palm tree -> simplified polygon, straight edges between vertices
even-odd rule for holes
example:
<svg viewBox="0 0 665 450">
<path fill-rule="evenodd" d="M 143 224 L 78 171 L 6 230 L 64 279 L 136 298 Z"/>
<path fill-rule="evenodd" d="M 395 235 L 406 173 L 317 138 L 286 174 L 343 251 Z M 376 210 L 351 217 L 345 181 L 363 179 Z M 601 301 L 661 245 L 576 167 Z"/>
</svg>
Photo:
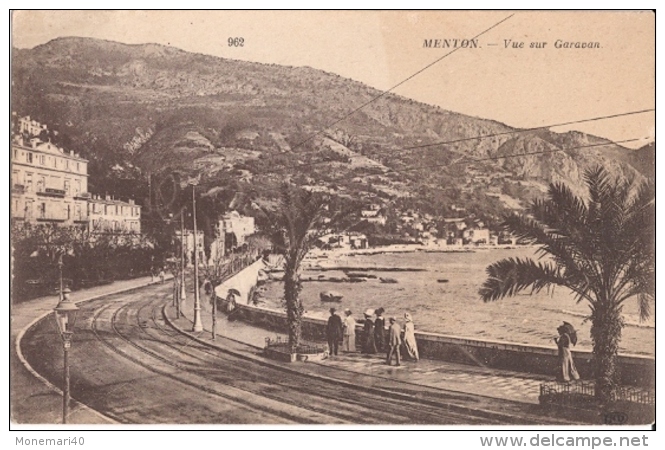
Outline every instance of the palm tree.
<svg viewBox="0 0 665 450">
<path fill-rule="evenodd" d="M 650 302 L 655 300 L 655 185 L 650 181 L 641 184 L 614 178 L 602 167 L 586 170 L 584 177 L 588 193 L 587 200 L 575 196 L 569 188 L 559 183 L 550 185 L 547 199 L 534 201 L 529 210 L 530 216 L 513 214 L 504 221 L 505 228 L 523 241 L 540 246 L 537 252 L 541 259 L 537 262 L 530 258 L 509 258 L 494 263 L 487 268 L 488 277 L 478 293 L 485 302 L 497 300 L 529 288 L 534 292 L 557 285 L 568 288 L 574 293 L 577 302 L 586 301 L 590 307 L 591 333 L 593 347 L 596 393 L 597 399 L 603 402 L 611 400 L 618 382 L 616 359 L 623 326 L 622 308 L 627 299 L 637 298 L 641 320 L 650 316 Z"/>
<path fill-rule="evenodd" d="M 288 183 L 282 186 L 280 202 L 277 210 L 267 213 L 271 223 L 271 239 L 276 252 L 283 254 L 284 258 L 284 296 L 286 305 L 289 339 L 289 345 L 291 352 L 296 352 L 301 338 L 302 317 L 304 310 L 299 294 L 302 288 L 300 278 L 300 266 L 303 259 L 318 238 L 317 229 L 321 222 L 322 216 L 326 203 L 324 198 L 311 192 L 302 189 Z"/>
</svg>

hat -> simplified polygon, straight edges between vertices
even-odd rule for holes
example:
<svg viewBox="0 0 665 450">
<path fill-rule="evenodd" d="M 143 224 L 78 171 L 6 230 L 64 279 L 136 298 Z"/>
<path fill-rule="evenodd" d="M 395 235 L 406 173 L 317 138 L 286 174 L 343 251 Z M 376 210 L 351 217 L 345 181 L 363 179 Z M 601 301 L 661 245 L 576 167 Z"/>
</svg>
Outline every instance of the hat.
<svg viewBox="0 0 665 450">
<path fill-rule="evenodd" d="M 390 317 L 389 320 L 391 322 L 395 322 L 396 320 L 396 318 L 394 317 Z"/>
<path fill-rule="evenodd" d="M 371 309 L 367 309 L 364 313 L 365 316 L 371 317 L 374 313 L 375 312 Z"/>
<path fill-rule="evenodd" d="M 336 309 L 333 307 L 332 306 L 329 310 L 330 313 L 332 314 L 336 312 Z"/>
<path fill-rule="evenodd" d="M 351 315 L 352 313 L 352 311 L 351 310 L 347 308 L 347 309 L 344 310 L 344 313 L 347 315 Z"/>
<path fill-rule="evenodd" d="M 410 314 L 405 312 L 404 317 L 407 322 L 412 321 L 412 318 Z"/>
<path fill-rule="evenodd" d="M 383 307 L 379 307 L 379 308 L 375 310 L 375 314 L 378 316 L 384 313 L 385 311 Z"/>
</svg>

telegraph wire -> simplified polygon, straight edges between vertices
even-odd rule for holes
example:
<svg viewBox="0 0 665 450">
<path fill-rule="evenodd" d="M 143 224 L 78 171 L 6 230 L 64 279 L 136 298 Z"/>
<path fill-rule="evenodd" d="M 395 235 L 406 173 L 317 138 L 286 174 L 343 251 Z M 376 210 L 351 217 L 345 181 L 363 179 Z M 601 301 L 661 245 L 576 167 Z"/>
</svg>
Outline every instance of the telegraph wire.
<svg viewBox="0 0 665 450">
<path fill-rule="evenodd" d="M 465 138 L 449 141 L 443 141 L 432 143 L 413 146 L 403 148 L 397 151 L 417 149 L 430 147 L 440 145 L 446 145 L 473 140 L 502 136 L 511 134 L 542 130 L 558 127 L 576 124 L 592 122 L 602 120 L 634 115 L 655 111 L 655 108 L 641 110 L 597 117 L 586 119 L 565 122 L 542 126 L 492 134 L 482 135 L 475 137 Z"/>
<path fill-rule="evenodd" d="M 562 126 L 584 123 L 646 113 L 655 111 L 655 109 L 645 109 L 641 110 L 596 117 L 541 126 L 532 128 L 518 129 L 511 131 L 458 139 L 414 146 L 404 147 L 396 149 L 388 149 L 382 152 L 378 152 L 377 156 L 393 153 L 401 153 L 407 150 L 415 150 L 440 145 L 446 145 L 501 136 L 520 134 Z M 323 164 L 328 164 L 330 161 L 315 161 L 313 162 L 296 165 L 278 167 L 264 171 L 260 174 L 282 173 L 290 169 L 297 170 Z M 305 152 L 295 154 L 295 156 L 302 156 L 308 154 L 313 154 L 318 152 Z M 608 141 L 606 145 L 610 145 L 617 142 Z M 369 159 L 373 157 L 360 154 L 359 156 L 363 156 Z"/>
<path fill-rule="evenodd" d="M 388 89 L 383 91 L 378 95 L 372 98 L 343 116 L 329 124 L 322 129 L 311 135 L 304 140 L 295 145 L 292 149 L 300 147 L 322 133 L 327 129 L 343 121 L 365 107 L 383 97 L 405 83 L 409 81 L 423 72 L 464 47 L 456 47 L 456 48 L 445 54 L 398 83 Z M 470 39 L 471 40 L 476 39 L 490 31 L 509 19 L 516 14 L 511 14 Z"/>
<path fill-rule="evenodd" d="M 609 141 L 601 143 L 591 144 L 581 146 L 566 148 L 560 148 L 552 150 L 539 151 L 519 153 L 515 153 L 506 155 L 480 158 L 472 158 L 462 161 L 458 160 L 451 163 L 438 164 L 432 165 L 432 164 L 416 166 L 412 166 L 401 169 L 391 169 L 378 175 L 384 175 L 388 173 L 401 173 L 426 168 L 450 167 L 459 164 L 463 164 L 513 158 L 545 154 L 550 154 L 575 150 L 612 145 L 639 141 L 644 138 L 634 138 L 630 139 L 617 141 Z M 353 177 L 346 176 L 330 180 L 334 182 L 357 177 L 357 175 L 351 176 Z"/>
</svg>

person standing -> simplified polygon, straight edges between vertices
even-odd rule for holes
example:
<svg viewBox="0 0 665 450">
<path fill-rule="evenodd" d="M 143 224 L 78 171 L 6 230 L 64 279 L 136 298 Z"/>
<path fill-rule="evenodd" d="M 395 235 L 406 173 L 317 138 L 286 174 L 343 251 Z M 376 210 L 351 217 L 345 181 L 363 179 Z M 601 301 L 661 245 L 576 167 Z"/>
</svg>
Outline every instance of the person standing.
<svg viewBox="0 0 665 450">
<path fill-rule="evenodd" d="M 415 337 L 415 327 L 410 314 L 405 312 L 404 340 L 405 346 L 409 356 L 417 362 L 419 360 L 419 356 L 416 338 Z"/>
<path fill-rule="evenodd" d="M 363 340 L 362 353 L 367 354 L 375 354 L 377 350 L 376 349 L 374 333 L 374 323 L 372 319 L 373 310 L 369 309 L 364 313 Z"/>
<path fill-rule="evenodd" d="M 561 368 L 560 377 L 563 381 L 568 382 L 572 379 L 577 380 L 580 378 L 575 366 L 570 349 L 571 341 L 571 335 L 575 332 L 568 329 L 565 324 L 558 327 L 557 330 L 559 334 L 559 337 L 554 339 L 558 346 L 560 363 Z"/>
<path fill-rule="evenodd" d="M 394 354 L 396 358 L 397 366 L 401 366 L 400 344 L 401 346 L 401 329 L 395 318 L 391 317 L 389 320 L 390 324 L 388 331 L 388 337 L 387 341 L 388 347 L 388 351 L 386 361 L 386 365 L 390 365 Z"/>
<path fill-rule="evenodd" d="M 356 322 L 352 315 L 352 311 L 349 309 L 345 309 L 345 318 L 343 324 L 343 341 L 342 350 L 345 352 L 356 352 L 355 336 L 356 338 Z"/>
<path fill-rule="evenodd" d="M 334 312 L 336 312 L 335 308 L 329 308 L 330 316 L 328 320 L 327 326 L 327 330 L 326 330 L 330 356 L 334 356 L 338 355 L 339 342 L 342 338 L 342 321 L 340 317 Z"/>
<path fill-rule="evenodd" d="M 381 307 L 375 311 L 376 318 L 374 322 L 374 328 L 375 344 L 378 352 L 382 352 L 387 351 L 386 340 L 386 326 L 385 320 L 382 315 L 385 310 Z"/>
</svg>

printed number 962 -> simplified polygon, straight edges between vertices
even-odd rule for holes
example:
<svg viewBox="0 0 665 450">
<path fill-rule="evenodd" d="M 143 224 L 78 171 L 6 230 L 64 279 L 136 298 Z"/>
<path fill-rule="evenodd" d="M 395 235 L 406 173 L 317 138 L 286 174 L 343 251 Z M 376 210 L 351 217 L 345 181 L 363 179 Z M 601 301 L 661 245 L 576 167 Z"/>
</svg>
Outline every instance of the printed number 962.
<svg viewBox="0 0 665 450">
<path fill-rule="evenodd" d="M 240 37 L 236 37 L 236 38 L 229 37 L 228 40 L 228 46 L 231 47 L 243 47 L 244 45 L 244 38 Z"/>
</svg>

